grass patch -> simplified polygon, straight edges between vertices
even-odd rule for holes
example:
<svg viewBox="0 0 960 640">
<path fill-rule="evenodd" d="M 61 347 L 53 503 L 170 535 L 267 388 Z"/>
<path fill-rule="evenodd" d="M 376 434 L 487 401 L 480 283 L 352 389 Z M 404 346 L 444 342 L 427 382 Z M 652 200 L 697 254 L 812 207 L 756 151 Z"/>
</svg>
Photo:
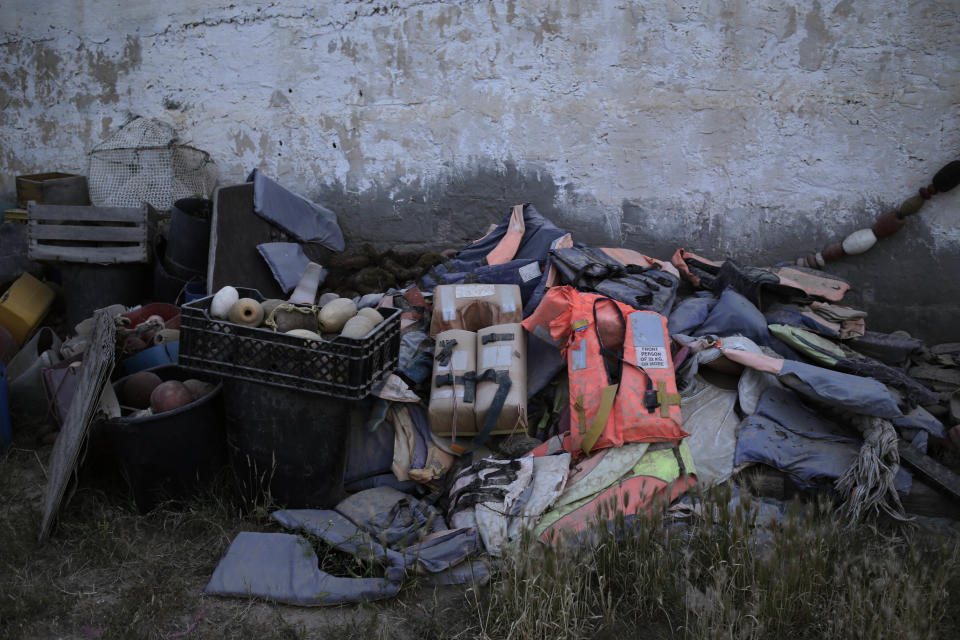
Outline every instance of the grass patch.
<svg viewBox="0 0 960 640">
<path fill-rule="evenodd" d="M 595 546 L 545 546 L 529 538 L 496 564 L 490 585 L 433 588 L 411 575 L 397 598 L 361 606 L 306 609 L 245 599 L 207 598 L 201 592 L 222 554 L 239 531 L 278 531 L 265 507 L 243 514 L 235 505 L 227 481 L 184 505 L 164 505 L 144 516 L 139 515 L 123 485 L 115 478 L 85 479 L 63 512 L 53 537 L 43 545 L 37 543 L 44 454 L 18 448 L 0 458 L 0 638 L 346 638 L 377 639 L 506 638 L 518 640 L 593 638 L 904 638 L 952 638 L 960 624 L 960 608 L 954 596 L 960 591 L 960 547 L 957 537 L 938 537 L 918 529 L 890 530 L 868 525 L 845 527 L 828 503 L 793 504 L 770 530 L 757 525 L 761 504 L 745 495 L 736 509 L 727 509 L 729 488 L 703 496 L 699 511 L 716 515 L 679 524 L 660 515 L 627 520 L 619 514 L 613 527 L 597 527 Z M 310 538 L 324 569 L 336 575 L 381 576 L 377 563 L 361 562 Z"/>
<path fill-rule="evenodd" d="M 868 526 L 844 527 L 826 501 L 806 506 L 794 501 L 778 525 L 768 531 L 756 528 L 757 505 L 747 496 L 736 510 L 719 509 L 715 523 L 701 521 L 682 526 L 667 524 L 661 515 L 627 521 L 620 514 L 613 528 L 597 527 L 598 544 L 591 548 L 546 547 L 527 541 L 505 561 L 489 588 L 472 596 L 478 638 L 547 639 L 609 637 L 708 638 L 918 638 L 953 637 L 960 619 L 960 609 L 951 596 L 957 592 L 960 549 L 957 538 L 945 539 L 913 530 L 896 534 Z M 730 489 L 704 497 L 705 510 L 727 504 Z"/>
</svg>

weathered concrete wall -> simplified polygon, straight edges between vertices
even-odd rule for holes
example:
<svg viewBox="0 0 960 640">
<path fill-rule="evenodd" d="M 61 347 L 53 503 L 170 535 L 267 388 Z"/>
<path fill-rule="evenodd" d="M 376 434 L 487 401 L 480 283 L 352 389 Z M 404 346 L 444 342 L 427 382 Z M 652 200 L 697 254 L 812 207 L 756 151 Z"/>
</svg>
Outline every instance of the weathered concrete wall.
<svg viewBox="0 0 960 640">
<path fill-rule="evenodd" d="M 98 0 L 0 0 L 0 194 L 12 191 L 15 174 L 39 170 L 86 171 L 85 153 L 131 113 L 167 119 L 192 143 L 214 154 L 223 183 L 239 181 L 254 166 L 338 211 L 351 237 L 400 244 L 460 245 L 506 213 L 509 204 L 529 200 L 586 241 L 623 244 L 663 256 L 680 245 L 717 257 L 733 254 L 753 263 L 793 258 L 865 225 L 923 185 L 941 165 L 960 156 L 960 6 L 955 0 L 855 3 L 851 0 L 663 1 L 470 2 L 411 0 L 384 2 L 197 2 L 133 3 Z M 836 267 L 859 289 L 853 298 L 875 314 L 874 328 L 905 327 L 933 340 L 952 338 L 960 291 L 960 193 L 935 198 L 900 236 Z"/>
</svg>

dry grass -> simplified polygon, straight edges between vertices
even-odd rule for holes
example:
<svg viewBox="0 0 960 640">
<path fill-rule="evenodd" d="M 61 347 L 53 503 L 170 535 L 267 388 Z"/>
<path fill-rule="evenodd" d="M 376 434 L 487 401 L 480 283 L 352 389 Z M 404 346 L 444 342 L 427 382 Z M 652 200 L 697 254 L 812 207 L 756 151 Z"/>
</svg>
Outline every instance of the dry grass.
<svg viewBox="0 0 960 640">
<path fill-rule="evenodd" d="M 803 507 L 795 502 L 777 528 L 767 531 L 756 527 L 756 505 L 748 498 L 735 510 L 720 509 L 716 524 L 667 525 L 660 516 L 626 521 L 619 515 L 613 528 L 598 527 L 599 542 L 595 547 L 560 549 L 528 544 L 510 558 L 487 592 L 474 600 L 479 637 L 529 639 L 651 637 L 674 638 L 953 638 L 960 619 L 960 606 L 952 599 L 960 584 L 960 542 L 911 531 L 896 535 L 865 526 L 851 529 L 839 525 L 829 503 Z M 707 507 L 729 503 L 729 489 L 705 497 Z"/>
<path fill-rule="evenodd" d="M 720 509 L 716 523 L 670 524 L 657 517 L 626 521 L 620 515 L 613 530 L 598 527 L 596 547 L 549 548 L 529 540 L 501 562 L 489 586 L 430 589 L 412 578 L 397 599 L 363 606 L 305 609 L 247 600 L 204 597 L 201 592 L 222 553 L 240 530 L 276 530 L 262 509 L 244 516 L 225 496 L 230 495 L 225 483 L 179 509 L 159 508 L 141 517 L 115 478 L 86 478 L 65 510 L 52 540 L 37 545 L 43 456 L 21 448 L 0 459 L 0 638 L 391 638 L 508 638 L 520 640 L 576 638 L 951 638 L 960 626 L 960 606 L 953 601 L 960 585 L 960 549 L 957 538 L 940 538 L 918 532 L 897 533 L 865 526 L 849 529 L 838 526 L 829 505 L 794 506 L 773 531 L 755 527 L 756 504 L 746 499 L 738 510 Z M 371 568 L 318 547 L 324 566 L 344 574 L 367 575 Z M 706 505 L 727 504 L 728 494 L 706 496 Z"/>
</svg>

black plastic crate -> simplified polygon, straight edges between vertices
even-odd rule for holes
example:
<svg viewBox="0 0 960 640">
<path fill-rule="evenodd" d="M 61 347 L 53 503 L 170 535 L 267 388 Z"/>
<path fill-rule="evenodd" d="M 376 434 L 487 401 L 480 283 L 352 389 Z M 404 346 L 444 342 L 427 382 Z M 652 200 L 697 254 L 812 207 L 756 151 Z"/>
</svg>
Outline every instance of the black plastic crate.
<svg viewBox="0 0 960 640">
<path fill-rule="evenodd" d="M 247 327 L 211 317 L 209 311 L 213 295 L 185 304 L 181 309 L 179 366 L 225 377 L 257 382 L 351 400 L 364 399 L 376 382 L 397 366 L 400 340 L 400 309 L 377 309 L 386 320 L 367 336 L 359 339 L 339 337 L 329 340 L 310 340 L 275 332 L 269 329 Z M 262 302 L 264 298 L 257 290 L 238 288 L 241 297 L 248 297 Z"/>
</svg>

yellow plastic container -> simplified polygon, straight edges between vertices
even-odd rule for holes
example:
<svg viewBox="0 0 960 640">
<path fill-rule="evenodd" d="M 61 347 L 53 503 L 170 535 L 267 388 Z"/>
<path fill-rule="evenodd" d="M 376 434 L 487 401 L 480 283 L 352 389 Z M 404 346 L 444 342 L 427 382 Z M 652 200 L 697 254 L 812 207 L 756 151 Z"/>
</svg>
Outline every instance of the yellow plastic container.
<svg viewBox="0 0 960 640">
<path fill-rule="evenodd" d="M 28 273 L 23 273 L 0 298 L 0 322 L 21 346 L 32 335 L 51 308 L 55 295 L 54 291 L 48 286 Z"/>
<path fill-rule="evenodd" d="M 27 221 L 27 211 L 24 209 L 9 209 L 3 212 L 3 222 L 14 222 L 26 225 Z"/>
</svg>

